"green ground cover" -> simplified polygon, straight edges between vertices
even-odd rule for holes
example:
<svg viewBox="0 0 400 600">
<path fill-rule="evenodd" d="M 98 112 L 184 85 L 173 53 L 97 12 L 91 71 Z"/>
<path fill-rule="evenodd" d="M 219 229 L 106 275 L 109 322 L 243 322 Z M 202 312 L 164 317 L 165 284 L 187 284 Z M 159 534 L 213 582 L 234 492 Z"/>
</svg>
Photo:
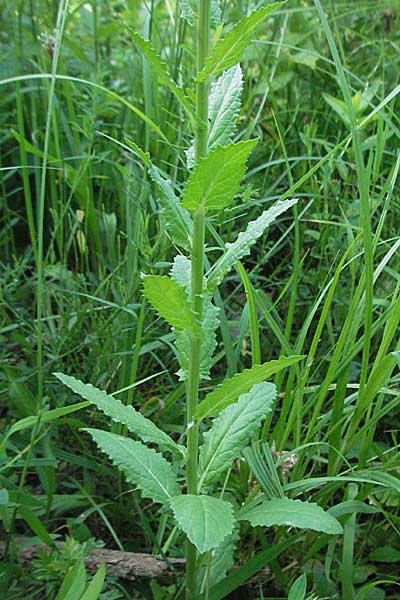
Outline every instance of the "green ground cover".
<svg viewBox="0 0 400 600">
<path fill-rule="evenodd" d="M 216 333 L 204 336 L 210 345 L 200 389 L 200 399 L 208 399 L 188 416 L 206 419 L 198 426 L 201 439 L 213 415 L 220 420 L 234 410 L 241 414 L 250 406 L 255 386 L 275 385 L 278 395 L 243 442 L 247 446 L 237 455 L 229 448 L 232 467 L 222 461 L 220 479 L 205 475 L 207 450 L 200 451 L 201 481 L 211 495 L 253 514 L 212 550 L 197 541 L 198 598 L 340 598 L 346 600 L 394 599 L 399 597 L 399 492 L 400 232 L 399 172 L 400 8 L 397 1 L 288 0 L 263 19 L 240 55 L 240 67 L 229 65 L 227 48 L 222 56 L 230 79 L 218 97 L 216 67 L 209 80 L 218 120 L 210 114 L 208 145 L 188 113 L 202 109 L 196 34 L 196 2 L 114 0 L 1 2 L 0 37 L 1 131 L 0 176 L 1 201 L 0 396 L 0 504 L 1 530 L 0 597 L 69 600 L 97 598 L 105 573 L 85 574 L 82 559 L 96 545 L 181 559 L 187 526 L 177 500 L 172 515 L 115 468 L 82 428 L 133 438 L 129 424 L 80 388 L 80 398 L 53 375 L 60 372 L 90 383 L 137 410 L 158 427 L 140 437 L 147 443 L 161 430 L 156 445 L 173 455 L 186 445 L 185 408 L 185 367 L 191 375 L 196 341 L 185 359 L 185 295 L 172 311 L 159 310 L 152 284 L 175 268 L 175 279 L 185 275 L 176 266 L 194 253 L 179 215 L 171 214 L 171 197 L 181 197 L 199 232 L 194 199 L 216 162 L 211 159 L 195 186 L 196 162 L 214 147 L 259 139 L 249 156 L 243 181 L 223 200 L 242 165 L 234 160 L 217 204 L 215 189 L 206 214 L 204 260 L 209 289 L 220 320 Z M 107 575 L 99 598 L 183 598 L 182 581 L 166 587 L 154 581 L 129 583 Z M 217 262 L 226 242 L 233 243 L 240 232 L 277 203 L 298 198 L 282 210 L 227 270 Z M 263 3 L 222 1 L 212 2 L 211 45 Z M 256 380 L 237 399 L 238 379 L 222 393 L 214 386 L 248 369 L 284 357 L 300 357 Z M 66 544 L 24 566 L 18 560 L 19 536 L 34 537 L 51 546 L 54 538 Z M 319 505 L 320 531 L 298 510 L 289 519 L 278 514 L 288 503 L 300 500 Z M 263 492 L 272 522 L 247 504 Z M 185 470 L 180 462 L 173 473 L 185 492 Z M 321 515 L 327 515 L 342 529 L 328 532 Z M 165 65 L 160 65 L 137 34 L 148 40 Z M 217 436 L 210 431 L 204 438 L 211 447 Z M 204 307 L 210 301 L 201 289 Z"/>
</svg>

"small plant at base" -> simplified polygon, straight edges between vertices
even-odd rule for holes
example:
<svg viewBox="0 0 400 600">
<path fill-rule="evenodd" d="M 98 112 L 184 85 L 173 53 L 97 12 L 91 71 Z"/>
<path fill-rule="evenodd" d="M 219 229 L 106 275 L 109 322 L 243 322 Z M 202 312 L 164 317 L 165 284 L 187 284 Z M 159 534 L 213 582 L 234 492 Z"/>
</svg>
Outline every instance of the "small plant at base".
<svg viewBox="0 0 400 600">
<path fill-rule="evenodd" d="M 302 356 L 283 357 L 263 364 L 256 364 L 217 386 L 199 403 L 200 381 L 209 377 L 212 356 L 216 346 L 216 331 L 219 325 L 218 310 L 213 303 L 213 296 L 223 279 L 276 218 L 295 204 L 297 199 L 284 200 L 265 211 L 238 236 L 235 242 L 226 244 L 223 254 L 205 275 L 205 223 L 210 212 L 224 209 L 235 197 L 246 169 L 247 160 L 257 140 L 232 142 L 242 85 L 242 74 L 238 63 L 257 26 L 282 3 L 274 3 L 253 12 L 244 18 L 209 50 L 211 21 L 215 27 L 220 11 L 217 1 L 201 0 L 197 6 L 187 0 L 184 13 L 197 28 L 197 69 L 194 104 L 185 94 L 184 90 L 172 81 L 166 67 L 148 41 L 133 33 L 134 40 L 159 77 L 171 90 L 190 118 L 194 131 L 194 143 L 187 153 L 189 169 L 193 165 L 180 199 L 147 154 L 136 148 L 158 188 L 168 232 L 176 246 L 190 255 L 178 254 L 169 276 L 149 275 L 143 277 L 143 294 L 155 310 L 174 329 L 180 366 L 179 377 L 186 382 L 186 448 L 180 445 L 139 412 L 106 393 L 67 375 L 56 374 L 59 379 L 76 393 L 95 405 L 113 420 L 122 424 L 141 441 L 97 429 L 86 429 L 96 443 L 124 473 L 128 481 L 139 488 L 143 496 L 160 504 L 169 512 L 186 536 L 186 599 L 193 600 L 202 588 L 200 575 L 216 583 L 222 572 L 212 574 L 212 561 L 205 575 L 199 556 L 207 553 L 215 563 L 221 547 L 226 554 L 222 576 L 230 566 L 240 520 L 246 520 L 253 526 L 287 525 L 340 535 L 342 528 L 338 521 L 315 504 L 291 499 L 279 494 L 275 497 L 259 496 L 248 501 L 238 512 L 228 500 L 209 494 L 209 490 L 218 484 L 259 428 L 266 415 L 272 410 L 277 388 L 265 379 L 300 360 Z M 200 422 L 214 416 L 199 448 Z M 187 489 L 184 495 L 177 481 L 177 472 L 185 470 Z M 159 452 L 144 444 L 158 445 Z"/>
</svg>

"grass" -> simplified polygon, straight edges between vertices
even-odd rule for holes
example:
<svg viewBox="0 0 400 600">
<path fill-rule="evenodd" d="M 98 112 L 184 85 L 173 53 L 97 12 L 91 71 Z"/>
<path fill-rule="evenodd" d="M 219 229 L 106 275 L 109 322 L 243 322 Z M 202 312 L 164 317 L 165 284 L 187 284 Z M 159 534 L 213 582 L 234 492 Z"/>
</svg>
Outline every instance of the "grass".
<svg viewBox="0 0 400 600">
<path fill-rule="evenodd" d="M 250 597 L 287 598 L 293 581 L 306 572 L 309 591 L 320 597 L 397 598 L 398 574 L 393 561 L 398 553 L 398 431 L 400 285 L 399 280 L 399 68 L 397 32 L 400 16 L 395 2 L 292 2 L 275 13 L 246 52 L 243 63 L 245 84 L 238 131 L 241 138 L 261 137 L 236 205 L 208 222 L 206 263 L 217 258 L 223 240 L 232 241 L 248 222 L 279 198 L 300 197 L 298 208 L 283 216 L 225 282 L 216 304 L 224 310 L 212 376 L 219 379 L 283 354 L 307 354 L 307 359 L 274 377 L 280 393 L 277 409 L 259 434 L 279 451 L 297 452 L 297 463 L 281 479 L 286 492 L 336 511 L 345 529 L 344 538 L 332 540 L 311 532 L 242 529 L 236 552 L 238 564 L 245 565 L 279 542 L 296 541 L 278 558 L 267 556 L 269 572 Z M 13 502 L 0 512 L 6 532 L 44 536 L 32 517 L 24 520 L 19 510 L 22 500 L 48 533 L 69 533 L 82 543 L 94 537 L 108 546 L 180 556 L 180 539 L 152 505 L 139 500 L 122 478 L 115 484 L 115 475 L 78 429 L 85 425 L 109 428 L 109 422 L 89 409 L 43 424 L 40 416 L 76 401 L 53 380 L 52 372 L 60 370 L 89 381 L 139 409 L 166 431 L 179 438 L 185 387 L 176 383 L 177 362 L 172 349 L 173 336 L 142 300 L 140 274 L 168 269 L 176 252 L 167 234 L 156 191 L 132 143 L 148 151 L 179 193 L 185 177 L 185 153 L 192 136 L 186 115 L 133 45 L 124 22 L 151 39 L 175 77 L 187 87 L 193 79 L 193 38 L 175 3 L 61 3 L 58 34 L 51 40 L 57 20 L 56 4 L 38 1 L 4 5 L 1 35 L 1 261 L 1 417 L 5 432 L 18 419 L 38 414 L 35 427 L 11 436 L 0 469 L 1 482 Z M 2 561 L 0 586 L 6 598 L 51 598 L 65 574 L 59 564 L 55 582 L 38 575 L 38 564 L 23 576 L 18 564 Z M 227 477 L 226 492 L 240 505 L 254 480 L 243 462 Z M 255 3 L 225 2 L 224 23 L 235 24 Z M 132 589 L 110 580 L 104 598 L 129 597 Z M 173 598 L 178 590 L 156 592 L 141 584 L 140 597 Z M 8 535 L 12 557 L 14 535 Z"/>
</svg>

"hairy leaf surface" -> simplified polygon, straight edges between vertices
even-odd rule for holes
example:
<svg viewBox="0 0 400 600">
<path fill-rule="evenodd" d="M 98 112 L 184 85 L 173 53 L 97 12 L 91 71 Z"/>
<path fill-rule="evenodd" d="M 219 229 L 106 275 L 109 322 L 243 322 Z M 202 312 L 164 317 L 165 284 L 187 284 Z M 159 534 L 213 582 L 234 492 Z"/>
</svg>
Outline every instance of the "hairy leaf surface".
<svg viewBox="0 0 400 600">
<path fill-rule="evenodd" d="M 149 170 L 149 174 L 160 190 L 160 194 L 158 198 L 160 204 L 162 208 L 162 212 L 165 217 L 167 230 L 171 237 L 173 242 L 184 249 L 189 249 L 192 229 L 192 221 L 189 212 L 182 207 L 179 200 L 175 194 L 170 181 L 164 178 L 161 174 L 158 168 L 153 165 Z"/>
<path fill-rule="evenodd" d="M 258 526 L 269 527 L 267 526 L 282 525 L 291 526 L 303 529 L 310 529 L 330 534 L 341 534 L 343 531 L 341 524 L 331 515 L 316 504 L 287 498 L 275 498 L 263 502 L 259 505 L 248 510 L 244 511 L 243 515 L 239 514 L 240 520 L 249 520 L 253 527 Z"/>
<path fill-rule="evenodd" d="M 143 286 L 144 294 L 147 299 L 160 316 L 165 319 L 168 323 L 178 330 L 186 330 L 193 334 L 198 335 L 200 331 L 200 327 L 195 315 L 191 310 L 187 294 L 184 288 L 175 281 L 166 276 L 148 275 L 143 278 Z"/>
<path fill-rule="evenodd" d="M 219 318 L 218 320 L 219 309 L 213 304 L 210 296 L 206 296 L 203 301 L 202 336 L 200 372 L 201 379 L 209 379 L 209 374 L 212 363 L 212 358 L 217 344 L 216 331 L 219 325 Z M 191 297 L 191 263 L 189 259 L 181 255 L 176 255 L 173 267 L 171 271 L 171 278 L 186 288 L 189 298 Z M 179 354 L 179 358 L 181 369 L 177 372 L 181 380 L 186 380 L 188 375 L 190 347 L 190 339 L 188 333 L 184 331 L 177 334 L 176 345 Z"/>
<path fill-rule="evenodd" d="M 128 481 L 140 489 L 143 497 L 150 498 L 155 502 L 164 504 L 174 497 L 180 495 L 180 490 L 176 480 L 176 474 L 171 465 L 162 455 L 147 447 L 140 442 L 105 431 L 87 428 L 86 430 L 91 436 L 102 452 L 108 455 L 114 464 L 123 471 Z"/>
<path fill-rule="evenodd" d="M 249 15 L 245 17 L 231 30 L 226 34 L 224 38 L 219 40 L 213 48 L 204 68 L 198 75 L 198 80 L 203 81 L 208 77 L 218 75 L 238 62 L 242 58 L 242 54 L 246 47 L 249 43 L 256 29 L 271 12 L 284 4 L 284 2 L 276 2 L 253 12 Z"/>
<path fill-rule="evenodd" d="M 150 64 L 153 66 L 161 82 L 173 92 L 177 99 L 190 116 L 194 115 L 192 107 L 189 100 L 185 95 L 183 91 L 173 80 L 168 71 L 167 65 L 161 59 L 157 54 L 152 45 L 148 40 L 146 40 L 139 34 L 130 29 L 130 33 L 136 45 Z"/>
<path fill-rule="evenodd" d="M 263 212 L 256 220 L 250 222 L 247 227 L 245 232 L 240 232 L 234 243 L 225 243 L 225 252 L 214 265 L 209 275 L 207 288 L 210 293 L 213 293 L 228 272 L 235 266 L 236 262 L 246 255 L 250 253 L 251 248 L 258 238 L 262 236 L 265 230 L 276 218 L 298 202 L 298 199 L 290 199 L 278 202 L 272 207 Z"/>
<path fill-rule="evenodd" d="M 196 165 L 188 180 L 183 192 L 183 207 L 195 211 L 201 204 L 206 209 L 220 210 L 226 206 L 234 197 L 237 192 L 246 169 L 246 163 L 249 155 L 257 143 L 257 139 L 230 144 L 226 146 L 218 146 L 208 154 L 206 158 L 200 160 Z"/>
<path fill-rule="evenodd" d="M 181 17 L 186 20 L 189 24 L 193 26 L 196 24 L 198 16 L 198 0 L 181 0 Z M 210 21 L 212 28 L 217 28 L 221 20 L 222 13 L 221 11 L 220 0 L 211 0 L 210 7 Z"/>
<path fill-rule="evenodd" d="M 256 365 L 249 369 L 235 375 L 231 378 L 226 380 L 205 397 L 198 407 L 195 416 L 198 420 L 209 416 L 217 416 L 223 409 L 237 401 L 239 396 L 248 392 L 252 386 L 263 381 L 272 375 L 289 366 L 298 362 L 305 356 L 297 355 L 290 357 L 281 357 L 280 359 L 267 362 L 261 365 Z"/>
<path fill-rule="evenodd" d="M 123 424 L 145 442 L 157 444 L 161 450 L 167 450 L 175 454 L 184 455 L 184 448 L 175 443 L 166 433 L 161 430 L 150 420 L 134 409 L 134 407 L 125 405 L 118 399 L 97 388 L 90 384 L 86 384 L 75 378 L 61 373 L 53 373 L 63 384 L 69 387 L 72 391 L 93 404 L 115 422 Z"/>
<path fill-rule="evenodd" d="M 225 145 L 230 142 L 235 131 L 236 127 L 236 119 L 240 111 L 241 97 L 243 86 L 243 75 L 239 63 L 223 73 L 212 85 L 209 97 L 209 122 L 208 145 L 209 152 L 219 145 Z M 194 163 L 194 144 L 186 151 L 188 167 L 191 168 Z"/>
<path fill-rule="evenodd" d="M 200 553 L 203 553 L 217 547 L 221 544 L 225 537 L 232 533 L 234 525 L 233 510 L 233 506 L 228 502 L 209 496 L 184 494 L 171 499 L 170 503 L 179 527 L 184 531 L 189 539 L 196 547 Z"/>
<path fill-rule="evenodd" d="M 239 457 L 243 448 L 259 427 L 264 417 L 271 411 L 273 402 L 276 396 L 276 388 L 274 384 L 262 382 L 253 386 L 248 393 L 242 394 L 236 403 L 229 406 L 221 412 L 219 416 L 213 422 L 209 431 L 204 434 L 204 442 L 200 450 L 199 465 L 199 489 L 217 481 L 221 474 L 231 466 L 233 460 Z"/>
</svg>

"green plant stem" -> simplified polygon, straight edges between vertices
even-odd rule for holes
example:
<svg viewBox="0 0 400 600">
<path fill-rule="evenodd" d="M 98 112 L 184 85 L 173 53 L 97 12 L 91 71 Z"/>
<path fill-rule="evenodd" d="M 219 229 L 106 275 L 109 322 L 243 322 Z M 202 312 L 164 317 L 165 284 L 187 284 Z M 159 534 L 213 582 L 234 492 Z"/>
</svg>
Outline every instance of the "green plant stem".
<svg viewBox="0 0 400 600">
<path fill-rule="evenodd" d="M 198 475 L 197 471 L 198 461 L 198 424 L 194 422 L 194 416 L 198 402 L 200 377 L 201 345 L 201 337 L 192 338 L 191 345 L 187 393 L 187 494 L 197 494 Z M 201 323 L 202 317 L 203 301 L 204 251 L 205 223 L 205 208 L 201 204 L 193 216 L 193 233 L 191 259 L 192 273 L 191 278 L 192 308 Z M 209 86 L 207 82 L 196 82 L 196 109 L 197 121 L 195 135 L 195 156 L 196 162 L 207 156 L 208 134 L 208 90 Z M 208 54 L 210 30 L 210 0 L 200 0 L 199 5 L 197 32 L 197 74 L 203 69 Z M 187 540 L 186 549 L 186 600 L 194 599 L 196 591 L 196 568 L 197 552 L 194 546 Z"/>
</svg>

